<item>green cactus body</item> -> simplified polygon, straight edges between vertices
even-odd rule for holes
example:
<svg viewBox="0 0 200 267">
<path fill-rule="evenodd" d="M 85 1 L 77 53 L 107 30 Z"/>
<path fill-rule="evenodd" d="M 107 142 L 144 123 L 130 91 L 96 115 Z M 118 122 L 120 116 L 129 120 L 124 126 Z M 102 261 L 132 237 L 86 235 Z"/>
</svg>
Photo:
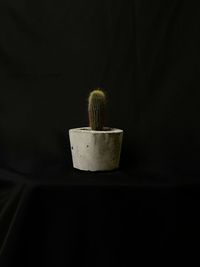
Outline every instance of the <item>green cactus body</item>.
<svg viewBox="0 0 200 267">
<path fill-rule="evenodd" d="M 90 93 L 88 100 L 88 107 L 89 125 L 92 130 L 99 130 L 99 131 L 103 130 L 104 125 L 105 121 L 105 116 L 106 98 L 105 93 L 99 88 L 94 90 Z"/>
</svg>

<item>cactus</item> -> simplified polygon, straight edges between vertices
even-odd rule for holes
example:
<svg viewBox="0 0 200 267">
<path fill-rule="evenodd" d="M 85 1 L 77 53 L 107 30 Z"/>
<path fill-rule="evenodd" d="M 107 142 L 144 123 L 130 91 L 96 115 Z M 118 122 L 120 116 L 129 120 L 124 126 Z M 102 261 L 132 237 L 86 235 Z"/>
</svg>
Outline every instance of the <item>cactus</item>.
<svg viewBox="0 0 200 267">
<path fill-rule="evenodd" d="M 106 100 L 106 96 L 104 92 L 101 88 L 98 88 L 94 90 L 89 94 L 88 103 L 88 111 L 89 121 L 89 125 L 91 128 L 91 130 L 97 130 L 102 131 L 104 127 L 105 119 L 105 114 Z"/>
</svg>

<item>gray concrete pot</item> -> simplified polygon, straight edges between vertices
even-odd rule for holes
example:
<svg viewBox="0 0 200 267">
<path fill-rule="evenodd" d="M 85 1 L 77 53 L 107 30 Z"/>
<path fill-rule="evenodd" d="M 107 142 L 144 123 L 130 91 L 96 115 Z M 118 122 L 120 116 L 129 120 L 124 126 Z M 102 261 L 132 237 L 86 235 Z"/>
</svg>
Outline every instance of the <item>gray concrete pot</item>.
<svg viewBox="0 0 200 267">
<path fill-rule="evenodd" d="M 104 127 L 104 131 L 95 131 L 88 127 L 84 127 L 80 128 L 69 129 L 69 135 L 72 155 L 73 167 L 80 170 L 91 171 L 104 171 L 113 170 L 119 167 L 121 148 L 122 141 L 123 135 L 123 130 L 120 129 Z"/>
</svg>

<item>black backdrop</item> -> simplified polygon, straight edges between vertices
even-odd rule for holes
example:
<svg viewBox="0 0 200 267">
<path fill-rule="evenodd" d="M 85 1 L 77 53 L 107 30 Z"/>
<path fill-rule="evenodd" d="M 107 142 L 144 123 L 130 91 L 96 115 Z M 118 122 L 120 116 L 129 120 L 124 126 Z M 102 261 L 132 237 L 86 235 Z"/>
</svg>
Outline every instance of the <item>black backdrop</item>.
<svg viewBox="0 0 200 267">
<path fill-rule="evenodd" d="M 122 165 L 152 172 L 172 172 L 190 175 L 199 174 L 199 145 L 200 135 L 199 112 L 199 29 L 200 23 L 197 3 L 185 1 L 162 1 L 130 0 L 74 1 L 52 0 L 48 1 L 2 0 L 0 4 L 0 25 L 1 29 L 0 42 L 0 161 L 2 166 L 26 173 L 34 172 L 51 164 L 62 162 L 68 167 L 72 165 L 69 146 L 68 129 L 87 125 L 87 94 L 93 87 L 102 86 L 108 93 L 109 101 L 107 122 L 109 126 L 125 129 L 122 156 Z"/>
<path fill-rule="evenodd" d="M 165 261 L 175 252 L 176 230 L 176 210 L 178 206 L 178 223 L 180 232 L 179 247 L 185 257 L 191 248 L 194 254 L 198 248 L 194 244 L 195 240 L 199 240 L 197 233 L 199 226 L 198 213 L 199 193 L 198 180 L 200 173 L 199 163 L 200 141 L 199 104 L 199 48 L 200 42 L 199 37 L 200 21 L 197 1 L 103 0 L 99 1 L 85 0 L 48 0 L 25 1 L 1 0 L 0 5 L 0 187 L 0 254 L 5 261 L 5 266 L 67 266 L 133 266 L 137 259 L 158 260 L 158 254 L 163 256 L 159 266 L 163 266 Z M 87 97 L 90 90 L 97 86 L 102 86 L 108 93 L 108 126 L 124 129 L 124 136 L 120 170 L 112 173 L 90 174 L 73 171 L 68 136 L 68 129 L 87 125 Z M 177 181 L 183 182 L 178 188 Z M 61 170 L 67 171 L 61 175 Z"/>
</svg>

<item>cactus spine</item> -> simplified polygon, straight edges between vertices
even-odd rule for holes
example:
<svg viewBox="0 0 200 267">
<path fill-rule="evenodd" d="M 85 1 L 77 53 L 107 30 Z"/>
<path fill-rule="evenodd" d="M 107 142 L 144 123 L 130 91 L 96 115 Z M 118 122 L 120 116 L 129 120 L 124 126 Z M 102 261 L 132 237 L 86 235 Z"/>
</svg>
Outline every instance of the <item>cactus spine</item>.
<svg viewBox="0 0 200 267">
<path fill-rule="evenodd" d="M 88 103 L 88 111 L 89 121 L 89 125 L 91 128 L 91 130 L 99 130 L 99 131 L 103 130 L 104 125 L 105 121 L 105 114 L 106 100 L 106 96 L 104 92 L 99 88 L 98 88 L 94 90 L 89 94 Z"/>
</svg>

